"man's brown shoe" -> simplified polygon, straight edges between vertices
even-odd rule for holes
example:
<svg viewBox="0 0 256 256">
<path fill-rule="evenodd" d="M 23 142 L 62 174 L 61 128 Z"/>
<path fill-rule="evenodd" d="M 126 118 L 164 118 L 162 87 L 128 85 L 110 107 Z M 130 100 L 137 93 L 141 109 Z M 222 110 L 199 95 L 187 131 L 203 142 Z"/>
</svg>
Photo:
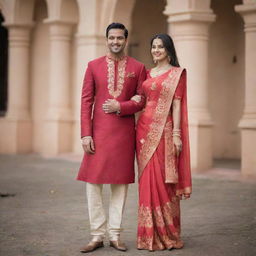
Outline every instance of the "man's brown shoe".
<svg viewBox="0 0 256 256">
<path fill-rule="evenodd" d="M 104 247 L 104 245 L 102 241 L 98 242 L 100 241 L 90 241 L 86 246 L 80 249 L 81 254 L 82 253 L 86 253 L 91 252 L 99 248 Z"/>
<path fill-rule="evenodd" d="M 119 240 L 115 240 L 117 241 L 110 241 L 110 246 L 116 249 L 117 250 L 122 251 L 126 251 L 127 249 L 126 245 L 122 242 Z"/>
</svg>

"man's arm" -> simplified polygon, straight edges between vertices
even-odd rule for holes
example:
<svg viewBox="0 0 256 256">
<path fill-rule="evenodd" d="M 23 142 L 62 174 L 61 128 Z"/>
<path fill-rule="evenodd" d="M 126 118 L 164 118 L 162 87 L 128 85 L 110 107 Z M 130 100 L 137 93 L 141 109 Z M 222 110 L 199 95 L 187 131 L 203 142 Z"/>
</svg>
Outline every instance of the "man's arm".
<svg viewBox="0 0 256 256">
<path fill-rule="evenodd" d="M 127 101 L 120 102 L 120 106 L 119 113 L 120 116 L 131 115 L 143 109 L 143 108 L 145 104 L 145 98 L 143 94 L 142 85 L 143 82 L 146 78 L 146 70 L 144 64 L 141 69 L 138 81 L 137 90 L 136 95 L 129 100 Z"/>
<path fill-rule="evenodd" d="M 81 138 L 87 136 L 92 136 L 92 119 L 91 121 L 92 108 L 94 101 L 94 81 L 90 63 L 88 63 L 88 66 L 84 77 L 82 90 L 81 101 Z"/>
<path fill-rule="evenodd" d="M 106 100 L 102 107 L 104 112 L 107 113 L 113 113 L 115 112 L 121 116 L 130 115 L 131 115 L 139 111 L 144 107 L 145 103 L 145 97 L 143 96 L 142 89 L 142 84 L 146 77 L 146 71 L 144 65 L 141 68 L 139 78 L 137 84 L 137 88 L 136 92 L 137 94 L 133 96 L 130 100 L 120 102 L 114 99 L 110 99 Z"/>
<path fill-rule="evenodd" d="M 93 132 L 92 129 L 92 119 L 91 121 L 92 108 L 94 101 L 94 81 L 90 63 L 88 63 L 88 66 L 85 75 L 83 83 L 81 101 L 81 132 L 82 144 L 83 148 L 86 153 L 94 153 L 94 145 L 92 137 Z"/>
</svg>

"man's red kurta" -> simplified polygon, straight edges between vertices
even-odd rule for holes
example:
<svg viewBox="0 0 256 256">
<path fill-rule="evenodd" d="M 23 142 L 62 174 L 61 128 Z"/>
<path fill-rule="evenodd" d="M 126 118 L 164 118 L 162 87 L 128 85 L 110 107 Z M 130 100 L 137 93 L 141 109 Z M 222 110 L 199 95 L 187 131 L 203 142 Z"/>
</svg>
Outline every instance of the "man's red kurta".
<svg viewBox="0 0 256 256">
<path fill-rule="evenodd" d="M 109 57 L 105 56 L 92 61 L 88 63 L 83 85 L 81 107 L 81 137 L 88 136 L 92 136 L 94 141 L 95 149 L 95 154 L 85 154 L 79 171 L 77 179 L 82 181 L 99 184 L 125 184 L 134 183 L 135 134 L 135 122 L 134 113 L 141 110 L 144 105 L 144 98 L 139 102 L 130 99 L 135 95 L 140 93 L 142 83 L 146 77 L 146 73 L 144 65 L 132 58 L 127 56 L 117 62 Z M 120 114 L 113 113 L 107 114 L 103 111 L 102 106 L 107 99 L 115 99 L 120 102 Z"/>
</svg>

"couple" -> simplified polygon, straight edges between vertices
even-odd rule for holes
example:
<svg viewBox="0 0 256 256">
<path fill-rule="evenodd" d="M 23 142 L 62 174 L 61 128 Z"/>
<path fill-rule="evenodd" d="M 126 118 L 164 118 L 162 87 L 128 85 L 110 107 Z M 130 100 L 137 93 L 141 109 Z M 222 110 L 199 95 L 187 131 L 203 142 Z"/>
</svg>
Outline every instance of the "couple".
<svg viewBox="0 0 256 256">
<path fill-rule="evenodd" d="M 124 50 L 127 42 L 128 32 L 124 25 L 119 23 L 111 23 L 106 30 L 106 40 L 109 51 L 107 55 L 89 62 L 83 83 L 81 109 L 81 129 L 82 145 L 85 152 L 77 179 L 86 182 L 86 186 L 89 216 L 92 240 L 79 251 L 84 253 L 90 252 L 102 247 L 107 227 L 107 219 L 103 208 L 102 195 L 103 184 L 111 184 L 111 195 L 109 209 L 108 232 L 111 247 L 121 251 L 127 251 L 126 246 L 120 239 L 122 216 L 127 194 L 128 184 L 134 182 L 134 159 L 136 146 L 139 174 L 139 199 L 137 248 L 151 251 L 184 247 L 180 237 L 180 199 L 190 197 L 191 191 L 191 184 L 188 131 L 186 87 L 186 71 L 179 65 L 172 39 L 167 34 L 160 34 L 153 37 L 151 41 L 151 53 L 156 66 L 147 72 L 144 65 L 132 58 L 125 55 Z M 138 121 L 135 135 L 135 122 L 134 113 L 143 109 Z"/>
</svg>

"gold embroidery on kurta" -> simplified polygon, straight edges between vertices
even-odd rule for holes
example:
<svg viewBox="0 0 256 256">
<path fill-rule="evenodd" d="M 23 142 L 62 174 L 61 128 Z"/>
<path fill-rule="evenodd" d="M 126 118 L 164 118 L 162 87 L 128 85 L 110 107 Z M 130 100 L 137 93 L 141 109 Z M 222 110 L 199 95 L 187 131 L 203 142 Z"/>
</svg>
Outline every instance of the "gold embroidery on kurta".
<svg viewBox="0 0 256 256">
<path fill-rule="evenodd" d="M 126 57 L 118 61 L 117 74 L 115 74 L 115 62 L 113 59 L 106 57 L 108 72 L 108 76 L 107 74 L 108 80 L 108 88 L 109 94 L 115 98 L 117 98 L 122 92 L 125 79 L 125 72 L 127 59 Z M 116 77 L 116 89 L 115 86 L 115 75 Z"/>
<path fill-rule="evenodd" d="M 135 73 L 136 72 L 127 72 L 126 77 L 131 78 L 132 78 L 136 76 Z"/>
<path fill-rule="evenodd" d="M 160 141 L 166 121 L 167 116 L 169 112 L 174 94 L 181 74 L 183 69 L 181 68 L 172 68 L 172 71 L 168 75 L 166 79 L 162 83 L 162 87 L 159 98 L 157 104 L 156 110 L 153 114 L 152 120 L 148 134 L 144 144 L 143 144 L 139 153 L 138 162 L 139 160 L 139 176 L 141 175 L 148 162 L 152 156 Z"/>
</svg>

